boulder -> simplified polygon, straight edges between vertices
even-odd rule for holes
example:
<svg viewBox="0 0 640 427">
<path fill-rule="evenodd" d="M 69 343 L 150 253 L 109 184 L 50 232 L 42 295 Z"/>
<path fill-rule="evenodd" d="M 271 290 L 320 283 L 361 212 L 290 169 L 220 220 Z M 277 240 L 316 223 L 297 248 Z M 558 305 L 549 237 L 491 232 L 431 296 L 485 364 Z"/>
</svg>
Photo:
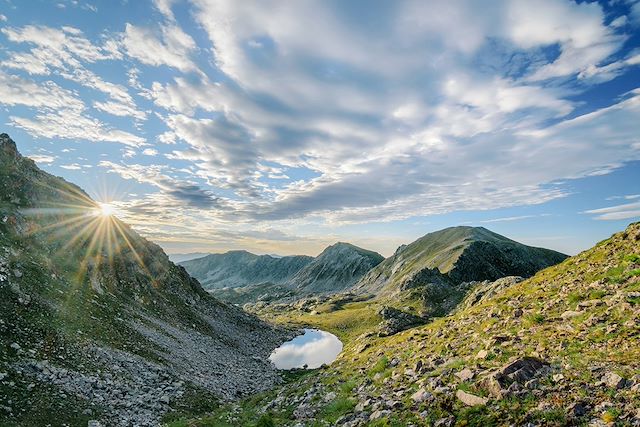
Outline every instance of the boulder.
<svg viewBox="0 0 640 427">
<path fill-rule="evenodd" d="M 417 403 L 421 403 L 429 399 L 433 396 L 423 388 L 421 388 L 415 392 L 411 397 L 413 401 Z"/>
<path fill-rule="evenodd" d="M 483 382 L 483 386 L 494 396 L 500 398 L 509 393 L 508 390 L 514 390 L 534 379 L 542 376 L 550 372 L 550 368 L 549 364 L 535 357 L 526 356 L 515 360 L 505 365 L 497 371 L 489 375 Z M 517 384 L 517 386 L 512 385 Z"/>
<path fill-rule="evenodd" d="M 456 397 L 466 405 L 469 406 L 480 406 L 484 405 L 488 402 L 487 398 L 468 393 L 462 390 L 458 390 L 456 393 Z"/>
<path fill-rule="evenodd" d="M 624 378 L 614 372 L 607 372 L 602 378 L 602 383 L 609 388 L 620 389 L 625 387 L 626 381 Z"/>
<path fill-rule="evenodd" d="M 465 381 L 469 381 L 474 378 L 475 374 L 475 373 L 468 368 L 466 368 L 454 374 L 457 378 L 464 382 Z"/>
</svg>

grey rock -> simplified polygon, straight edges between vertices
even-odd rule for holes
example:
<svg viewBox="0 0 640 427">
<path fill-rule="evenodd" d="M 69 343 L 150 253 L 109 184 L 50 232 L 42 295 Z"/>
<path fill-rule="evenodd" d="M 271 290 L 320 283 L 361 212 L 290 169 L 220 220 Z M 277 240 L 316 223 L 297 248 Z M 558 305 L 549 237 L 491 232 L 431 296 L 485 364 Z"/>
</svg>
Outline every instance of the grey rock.
<svg viewBox="0 0 640 427">
<path fill-rule="evenodd" d="M 482 406 L 487 404 L 488 399 L 484 397 L 473 395 L 475 394 L 468 393 L 462 390 L 458 390 L 456 393 L 456 397 L 466 405 L 469 406 Z"/>
</svg>

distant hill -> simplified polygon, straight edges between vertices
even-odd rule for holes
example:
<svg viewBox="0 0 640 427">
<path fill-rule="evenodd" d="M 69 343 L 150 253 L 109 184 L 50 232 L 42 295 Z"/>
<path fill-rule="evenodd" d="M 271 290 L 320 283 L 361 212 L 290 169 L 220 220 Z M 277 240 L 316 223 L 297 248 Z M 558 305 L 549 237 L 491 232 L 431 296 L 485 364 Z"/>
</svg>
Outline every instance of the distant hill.
<svg viewBox="0 0 640 427">
<path fill-rule="evenodd" d="M 171 263 L 160 247 L 144 239 L 117 218 L 96 214 L 97 204 L 79 187 L 39 170 L 33 161 L 20 155 L 14 142 L 5 133 L 0 136 L 0 426 L 42 425 L 86 425 L 90 419 L 101 419 L 104 425 L 159 425 L 161 416 L 196 396 L 200 402 L 234 398 L 266 389 L 281 380 L 267 359 L 271 351 L 290 336 L 289 332 L 274 327 L 234 307 L 222 303 L 210 296 L 184 269 Z"/>
<path fill-rule="evenodd" d="M 421 300 L 427 309 L 427 314 L 443 314 L 453 308 L 465 294 L 466 289 L 459 284 L 487 280 L 491 281 L 508 276 L 517 276 L 528 277 L 540 270 L 563 261 L 568 256 L 552 250 L 527 246 L 490 231 L 483 227 L 458 226 L 448 228 L 428 234 L 408 245 L 401 246 L 394 255 L 388 258 L 366 274 L 351 290 L 355 293 L 373 295 L 379 298 L 393 299 L 402 294 L 403 299 Z"/>
<path fill-rule="evenodd" d="M 177 264 L 186 261 L 198 258 L 201 258 L 208 255 L 208 253 L 205 253 L 196 252 L 192 253 L 186 253 L 168 254 L 169 259 L 173 262 Z"/>
<path fill-rule="evenodd" d="M 288 256 L 276 258 L 269 255 L 256 255 L 246 251 L 230 251 L 222 254 L 211 254 L 204 257 L 182 262 L 180 264 L 207 289 L 233 288 L 266 283 L 281 284 L 285 283 L 314 259 L 309 256 Z"/>
<path fill-rule="evenodd" d="M 348 243 L 339 242 L 328 247 L 294 276 L 288 283 L 299 292 L 303 294 L 318 294 L 339 292 L 350 287 L 370 270 L 384 260 L 383 256 L 375 252 L 360 248 Z"/>
</svg>

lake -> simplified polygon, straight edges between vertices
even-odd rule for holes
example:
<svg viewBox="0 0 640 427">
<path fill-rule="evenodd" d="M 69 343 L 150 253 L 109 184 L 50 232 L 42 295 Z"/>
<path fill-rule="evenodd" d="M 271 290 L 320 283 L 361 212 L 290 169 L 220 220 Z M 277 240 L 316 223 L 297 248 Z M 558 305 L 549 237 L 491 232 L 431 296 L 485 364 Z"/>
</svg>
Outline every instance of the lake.
<svg viewBox="0 0 640 427">
<path fill-rule="evenodd" d="M 334 335 L 328 332 L 315 329 L 304 329 L 304 334 L 300 335 L 289 341 L 284 343 L 273 351 L 269 358 L 276 368 L 286 370 L 288 369 L 301 368 L 305 365 L 309 368 L 317 368 L 324 364 L 329 364 L 335 360 L 342 350 L 343 346 L 342 342 Z"/>
</svg>

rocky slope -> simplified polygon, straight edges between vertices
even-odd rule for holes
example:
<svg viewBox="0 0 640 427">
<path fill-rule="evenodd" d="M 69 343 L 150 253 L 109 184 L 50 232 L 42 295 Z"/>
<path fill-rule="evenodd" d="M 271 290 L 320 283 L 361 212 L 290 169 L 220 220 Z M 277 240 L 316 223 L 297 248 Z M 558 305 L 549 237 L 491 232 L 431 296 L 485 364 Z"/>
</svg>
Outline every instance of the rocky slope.
<svg viewBox="0 0 640 427">
<path fill-rule="evenodd" d="M 183 268 L 172 264 L 159 247 L 141 237 L 116 218 L 95 215 L 96 204 L 77 186 L 39 170 L 33 162 L 19 154 L 13 141 L 5 134 L 0 134 L 0 426 L 85 425 L 91 420 L 103 420 L 104 425 L 157 425 L 162 415 L 194 404 L 229 399 L 267 389 L 281 380 L 267 360 L 270 351 L 291 334 L 285 330 L 277 329 L 242 311 L 214 300 Z"/>
<path fill-rule="evenodd" d="M 207 289 L 233 288 L 268 283 L 278 285 L 286 283 L 314 259 L 308 256 L 295 256 L 275 257 L 268 255 L 256 255 L 246 251 L 230 251 L 222 254 L 211 254 L 204 257 L 182 262 L 180 264 Z"/>
<path fill-rule="evenodd" d="M 366 273 L 385 259 L 379 254 L 347 243 L 339 242 L 328 247 L 310 263 L 302 269 L 292 278 L 287 282 L 291 287 L 296 289 L 299 293 L 309 295 L 339 292 L 350 287 L 355 283 Z"/>
<path fill-rule="evenodd" d="M 589 250 L 525 279 L 511 277 L 492 282 L 478 282 L 453 314 L 389 337 L 379 337 L 372 329 L 374 308 L 360 303 L 343 305 L 339 309 L 321 314 L 273 313 L 282 322 L 294 320 L 309 326 L 319 326 L 339 335 L 345 344 L 343 353 L 331 367 L 304 375 L 276 391 L 262 395 L 233 408 L 224 407 L 194 425 L 242 425 L 258 418 L 280 425 L 397 426 L 492 426 L 496 425 L 549 426 L 581 425 L 596 426 L 640 426 L 640 223 L 635 223 Z"/>
<path fill-rule="evenodd" d="M 448 228 L 428 234 L 408 245 L 401 246 L 394 255 L 388 258 L 366 274 L 350 291 L 362 295 L 373 295 L 379 298 L 404 304 L 420 302 L 418 309 L 423 316 L 444 315 L 456 306 L 475 282 L 487 280 L 491 281 L 508 276 L 517 276 L 528 277 L 540 270 L 563 261 L 567 256 L 552 250 L 527 246 L 519 243 L 481 227 L 470 227 L 463 226 Z"/>
</svg>

